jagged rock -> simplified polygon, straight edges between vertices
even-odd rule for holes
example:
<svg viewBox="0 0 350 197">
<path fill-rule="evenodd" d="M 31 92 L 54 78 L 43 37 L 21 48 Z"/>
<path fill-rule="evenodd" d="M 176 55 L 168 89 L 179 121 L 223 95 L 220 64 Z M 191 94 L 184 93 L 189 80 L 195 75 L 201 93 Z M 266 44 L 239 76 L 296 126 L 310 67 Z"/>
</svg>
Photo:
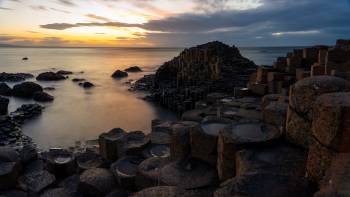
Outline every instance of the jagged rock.
<svg viewBox="0 0 350 197">
<path fill-rule="evenodd" d="M 37 170 L 30 172 L 26 173 L 19 178 L 18 181 L 19 186 L 21 189 L 30 193 L 38 194 L 41 191 L 49 186 L 54 183 L 56 179 L 54 175 L 50 174 L 48 171 L 44 170 Z"/>
<path fill-rule="evenodd" d="M 314 109 L 312 127 L 312 132 L 315 137 L 319 142 L 328 147 L 339 152 L 349 152 L 349 138 L 350 132 L 349 128 L 350 122 L 349 118 L 350 98 L 350 93 L 345 93 L 331 93 L 322 95 L 317 98 Z"/>
<path fill-rule="evenodd" d="M 42 92 L 43 90 L 43 88 L 39 85 L 33 82 L 23 82 L 23 83 L 15 85 L 13 88 L 12 92 L 13 96 L 21 97 L 30 98 L 34 96 L 34 93 L 38 92 Z"/>
<path fill-rule="evenodd" d="M 200 130 L 201 128 L 199 123 L 186 121 L 181 121 L 183 122 L 178 122 L 172 125 L 172 133 L 170 147 L 170 157 L 171 161 L 173 161 L 185 159 L 189 156 L 191 152 L 190 139 L 190 133 L 195 131 L 196 130 Z"/>
<path fill-rule="evenodd" d="M 276 145 L 278 146 L 266 147 L 262 147 L 245 149 L 241 150 L 236 153 L 236 176 L 240 176 L 251 173 L 271 173 L 291 176 L 304 177 L 305 173 L 307 157 L 307 152 L 304 150 L 299 148 L 286 145 Z"/>
<path fill-rule="evenodd" d="M 62 75 L 70 75 L 74 73 L 72 71 L 60 70 L 56 72 L 57 74 Z"/>
<path fill-rule="evenodd" d="M 272 102 L 264 108 L 263 109 L 263 121 L 268 124 L 271 124 L 279 126 L 283 128 L 285 128 L 287 112 L 288 108 L 288 104 L 287 103 L 279 102 Z"/>
<path fill-rule="evenodd" d="M 161 168 L 165 166 L 168 162 L 169 164 L 169 159 L 167 158 L 155 157 L 151 157 L 141 162 L 138 167 L 138 171 L 136 177 L 136 186 L 138 190 L 140 190 L 149 187 L 159 186 L 160 182 L 159 181 Z"/>
<path fill-rule="evenodd" d="M 143 151 L 147 145 L 150 141 L 149 137 L 145 135 L 142 131 L 135 131 L 131 132 L 128 132 L 124 137 L 124 147 L 125 153 L 126 155 L 135 156 L 141 156 Z"/>
<path fill-rule="evenodd" d="M 309 146 L 309 150 L 307 162 L 307 179 L 314 183 L 318 183 L 321 181 L 325 174 L 327 170 L 330 166 L 332 161 L 336 155 L 336 152 L 332 150 L 325 147 L 316 140 L 312 139 L 310 144 Z"/>
<path fill-rule="evenodd" d="M 120 70 L 116 70 L 118 71 L 115 71 L 112 75 L 113 78 L 118 78 L 116 79 L 120 78 L 124 78 L 128 76 L 128 73 Z"/>
<path fill-rule="evenodd" d="M 7 73 L 3 72 L 1 73 L 0 74 L 0 81 L 4 81 L 15 82 L 23 81 L 29 78 L 35 77 L 31 74 L 27 73 Z"/>
<path fill-rule="evenodd" d="M 8 190 L 6 191 L 0 191 L 0 196 L 9 197 L 26 197 L 28 196 L 27 193 L 24 192 L 20 190 Z"/>
<path fill-rule="evenodd" d="M 9 99 L 4 97 L 0 96 L 0 115 L 6 115 L 8 113 L 8 109 Z"/>
<path fill-rule="evenodd" d="M 67 78 L 61 74 L 52 72 L 45 72 L 40 74 L 35 78 L 39 81 L 55 81 L 64 80 Z"/>
<path fill-rule="evenodd" d="M 219 120 L 207 121 L 203 123 L 202 122 L 200 129 L 195 129 L 191 130 L 190 134 L 191 152 L 191 156 L 206 162 L 211 165 L 215 166 L 217 161 L 217 141 L 219 133 L 219 131 L 228 125 L 231 121 L 227 121 L 226 119 L 217 119 Z"/>
<path fill-rule="evenodd" d="M 335 92 L 346 91 L 350 90 L 350 83 L 343 79 L 335 77 L 329 76 L 316 76 L 318 77 L 307 78 L 299 81 L 291 87 L 290 92 L 289 105 L 286 130 L 287 130 L 286 137 L 289 141 L 305 148 L 307 148 L 310 142 L 311 130 L 311 122 L 313 115 L 313 107 L 317 97 L 322 94 Z"/>
<path fill-rule="evenodd" d="M 33 96 L 33 98 L 35 101 L 42 102 L 50 102 L 54 100 L 54 97 L 51 95 L 45 92 L 35 92 Z"/>
<path fill-rule="evenodd" d="M 227 181 L 223 183 L 219 189 L 215 191 L 214 196 L 217 197 L 239 196 L 262 197 L 307 197 L 312 194 L 309 188 L 306 180 L 300 177 L 289 176 L 273 174 L 265 173 L 254 173 L 236 177 Z"/>
<path fill-rule="evenodd" d="M 45 160 L 46 158 L 47 167 L 48 171 L 52 173 L 57 177 L 67 177 L 75 173 L 76 171 L 76 167 L 75 158 L 74 154 L 66 150 L 60 149 L 50 149 L 49 152 L 45 152 L 44 155 Z"/>
<path fill-rule="evenodd" d="M 170 149 L 169 145 L 150 144 L 149 144 L 145 149 L 143 152 L 143 157 L 147 158 L 154 157 L 158 157 L 165 158 L 170 157 Z"/>
<path fill-rule="evenodd" d="M 68 191 L 63 188 L 56 188 L 52 189 L 49 189 L 43 192 L 40 196 L 41 197 L 73 197 L 73 195 L 71 195 Z"/>
<path fill-rule="evenodd" d="M 163 121 L 158 123 L 160 124 L 155 123 L 154 124 L 152 120 L 153 125 L 151 135 L 150 133 L 151 142 L 155 144 L 170 144 L 172 128 L 171 129 L 172 123 L 173 122 L 167 121 Z"/>
<path fill-rule="evenodd" d="M 226 180 L 235 176 L 236 170 L 235 162 L 236 160 L 236 152 L 241 149 L 245 147 L 250 147 L 255 146 L 261 144 L 268 144 L 276 140 L 281 136 L 281 132 L 278 127 L 271 125 L 265 125 L 261 123 L 257 122 L 251 122 L 250 121 L 243 123 L 234 123 L 226 127 L 220 131 L 218 141 L 217 151 L 218 155 L 217 160 L 217 168 L 219 179 L 222 181 Z"/>
<path fill-rule="evenodd" d="M 126 69 L 125 68 L 125 72 L 142 72 L 142 69 L 140 67 L 136 66 L 131 66 L 133 67 L 130 67 Z"/>
<path fill-rule="evenodd" d="M 117 128 L 115 128 L 106 133 L 101 134 L 99 137 L 100 154 L 106 159 L 112 161 L 113 161 L 117 160 L 120 156 L 124 154 L 123 151 L 123 139 L 126 133 L 123 129 Z"/>
<path fill-rule="evenodd" d="M 160 172 L 160 178 L 161 184 L 172 186 L 176 186 L 182 189 L 191 189 L 200 188 L 217 184 L 217 175 L 216 170 L 209 165 L 205 163 L 195 159 L 191 159 L 191 160 L 183 162 L 173 162 L 163 167 Z"/>
<path fill-rule="evenodd" d="M 80 176 L 80 180 L 78 188 L 79 188 L 79 192 L 85 196 L 98 197 L 103 197 L 114 189 L 116 185 L 113 175 L 109 170 L 100 168 L 95 168 L 84 171 Z"/>
<path fill-rule="evenodd" d="M 138 169 L 138 165 L 144 160 L 141 157 L 129 156 L 118 159 L 115 163 L 114 162 L 111 166 L 111 170 L 118 182 L 118 184 L 124 188 L 133 189 L 135 188 L 135 180 Z"/>
<path fill-rule="evenodd" d="M 79 153 L 76 155 L 76 159 L 77 165 L 80 171 L 82 171 L 94 168 L 99 168 L 104 166 L 105 162 L 103 158 L 102 158 L 100 154 L 98 154 L 91 152 L 87 152 L 83 153 Z"/>
<path fill-rule="evenodd" d="M 12 89 L 5 83 L 0 83 L 0 95 L 7 96 L 11 95 Z"/>
</svg>

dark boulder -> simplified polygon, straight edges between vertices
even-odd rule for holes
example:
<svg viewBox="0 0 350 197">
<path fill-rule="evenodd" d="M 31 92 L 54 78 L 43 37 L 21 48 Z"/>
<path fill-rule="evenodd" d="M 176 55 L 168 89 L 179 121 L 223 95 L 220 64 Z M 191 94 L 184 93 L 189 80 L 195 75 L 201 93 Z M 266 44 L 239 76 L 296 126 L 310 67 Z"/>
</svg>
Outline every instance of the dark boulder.
<svg viewBox="0 0 350 197">
<path fill-rule="evenodd" d="M 35 101 L 42 102 L 49 102 L 54 100 L 54 97 L 49 94 L 45 92 L 35 92 L 33 96 L 33 98 Z"/>
<path fill-rule="evenodd" d="M 73 74 L 73 72 L 64 70 L 60 70 L 56 72 L 57 74 L 62 75 L 69 75 Z"/>
<path fill-rule="evenodd" d="M 27 73 L 8 73 L 2 72 L 4 73 L 0 73 L 0 81 L 4 81 L 15 82 L 23 81 L 29 78 L 35 77 L 31 74 Z"/>
<path fill-rule="evenodd" d="M 66 77 L 60 74 L 52 72 L 46 72 L 39 74 L 36 79 L 39 81 L 55 81 L 62 80 L 66 79 Z"/>
<path fill-rule="evenodd" d="M 113 175 L 109 170 L 100 168 L 95 168 L 84 171 L 80 176 L 80 180 L 78 188 L 79 192 L 80 192 L 85 196 L 102 197 L 109 193 L 114 189 L 116 185 Z"/>
<path fill-rule="evenodd" d="M 23 82 L 23 83 L 15 85 L 13 88 L 12 94 L 15 96 L 19 97 L 30 98 L 34 96 L 34 93 L 38 92 L 42 92 L 43 90 L 43 88 L 39 85 L 33 82 Z"/>
<path fill-rule="evenodd" d="M 75 82 L 81 82 L 86 80 L 82 78 L 81 78 L 73 78 L 72 81 Z"/>
<path fill-rule="evenodd" d="M 130 67 L 126 69 L 125 68 L 125 72 L 142 72 L 142 69 L 140 67 L 136 66 L 131 66 L 133 67 Z"/>
<path fill-rule="evenodd" d="M 120 70 L 118 70 L 116 71 L 112 74 L 113 79 L 114 78 L 123 78 L 128 76 L 128 73 Z"/>
<path fill-rule="evenodd" d="M 0 115 L 4 115 L 8 113 L 8 109 L 9 99 L 4 97 L 0 96 Z"/>
<path fill-rule="evenodd" d="M 8 96 L 11 95 L 11 91 L 12 91 L 10 87 L 5 83 L 0 83 L 0 95 Z"/>
<path fill-rule="evenodd" d="M 83 82 L 78 84 L 80 85 L 80 86 L 84 88 L 90 88 L 94 87 L 94 84 L 90 82 Z"/>
<path fill-rule="evenodd" d="M 75 173 L 76 171 L 76 167 L 75 158 L 74 154 L 69 151 L 62 149 L 50 149 L 50 151 L 44 153 L 43 155 L 46 161 L 48 171 L 56 175 L 56 177 L 67 177 Z"/>
</svg>

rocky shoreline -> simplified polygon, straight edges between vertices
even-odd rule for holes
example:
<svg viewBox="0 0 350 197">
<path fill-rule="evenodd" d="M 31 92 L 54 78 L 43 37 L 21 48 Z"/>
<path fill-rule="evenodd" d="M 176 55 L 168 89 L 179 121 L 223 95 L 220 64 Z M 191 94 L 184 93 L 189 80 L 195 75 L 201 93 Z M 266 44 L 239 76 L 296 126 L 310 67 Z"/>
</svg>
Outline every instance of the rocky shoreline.
<svg viewBox="0 0 350 197">
<path fill-rule="evenodd" d="M 98 140 L 83 144 L 77 144 L 69 150 L 54 148 L 44 152 L 38 152 L 34 147 L 27 145 L 20 149 L 9 146 L 0 146 L 0 195 L 7 196 L 133 196 L 137 197 L 154 196 L 213 196 L 217 197 L 236 196 L 318 196 L 348 196 L 347 187 L 349 150 L 348 143 L 349 128 L 350 86 L 348 75 L 350 71 L 350 40 L 338 40 L 334 47 L 319 46 L 296 50 L 284 57 L 279 57 L 272 67 L 263 66 L 259 67 L 239 54 L 237 49 L 218 42 L 213 42 L 185 50 L 177 57 L 161 66 L 155 75 L 148 75 L 134 84 L 132 88 L 136 90 L 150 91 L 153 100 L 170 109 L 182 114 L 180 121 L 173 122 L 153 119 L 151 133 L 147 135 L 140 131 L 125 131 L 119 127 L 101 134 Z M 2 117 L 0 124 L 2 134 L 12 121 L 19 133 L 23 121 L 39 113 L 39 107 L 24 106 L 16 112 Z"/>
</svg>

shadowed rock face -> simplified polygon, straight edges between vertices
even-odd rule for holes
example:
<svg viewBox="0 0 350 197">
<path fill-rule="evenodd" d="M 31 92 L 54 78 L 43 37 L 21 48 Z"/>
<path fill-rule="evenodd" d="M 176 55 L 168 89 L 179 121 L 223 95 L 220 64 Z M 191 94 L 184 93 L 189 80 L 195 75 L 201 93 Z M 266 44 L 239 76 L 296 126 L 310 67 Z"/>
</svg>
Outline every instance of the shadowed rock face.
<svg viewBox="0 0 350 197">
<path fill-rule="evenodd" d="M 222 85 L 226 82 L 233 85 L 239 82 L 243 75 L 250 73 L 249 70 L 255 69 L 256 65 L 251 61 L 243 57 L 235 46 L 231 47 L 220 42 L 216 41 L 186 49 L 181 54 L 170 61 L 165 63 L 157 70 L 155 78 L 155 86 L 160 87 L 172 85 L 176 85 L 180 87 L 196 84 L 201 84 L 207 81 Z"/>
</svg>

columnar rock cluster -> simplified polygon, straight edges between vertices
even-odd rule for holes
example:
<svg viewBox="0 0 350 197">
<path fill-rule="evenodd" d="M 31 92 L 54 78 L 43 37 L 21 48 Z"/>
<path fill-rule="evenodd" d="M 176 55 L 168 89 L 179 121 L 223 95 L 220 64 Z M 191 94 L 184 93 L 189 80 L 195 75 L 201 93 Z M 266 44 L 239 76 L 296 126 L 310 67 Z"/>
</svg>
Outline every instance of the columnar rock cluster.
<svg viewBox="0 0 350 197">
<path fill-rule="evenodd" d="M 151 84 L 153 96 L 153 98 L 164 106 L 174 111 L 183 112 L 194 108 L 195 102 L 204 98 L 208 93 L 217 91 L 232 92 L 235 86 L 245 87 L 247 80 L 247 76 L 253 72 L 256 68 L 255 64 L 242 56 L 236 47 L 231 47 L 219 42 L 212 42 L 187 49 L 180 53 L 180 55 L 160 66 L 155 75 L 146 82 L 143 80 L 137 83 L 136 88 L 141 87 L 148 87 L 151 85 L 142 85 L 146 83 Z"/>
<path fill-rule="evenodd" d="M 334 47 L 322 46 L 317 46 L 300 49 L 296 49 L 292 52 L 288 53 L 286 57 L 278 57 L 272 67 L 268 66 L 262 66 L 258 68 L 257 72 L 251 75 L 249 84 L 248 86 L 253 93 L 260 95 L 280 93 L 285 94 L 287 93 L 290 85 L 304 78 L 322 75 L 329 75 L 341 77 L 350 81 L 350 47 L 349 40 L 338 40 Z"/>
</svg>

